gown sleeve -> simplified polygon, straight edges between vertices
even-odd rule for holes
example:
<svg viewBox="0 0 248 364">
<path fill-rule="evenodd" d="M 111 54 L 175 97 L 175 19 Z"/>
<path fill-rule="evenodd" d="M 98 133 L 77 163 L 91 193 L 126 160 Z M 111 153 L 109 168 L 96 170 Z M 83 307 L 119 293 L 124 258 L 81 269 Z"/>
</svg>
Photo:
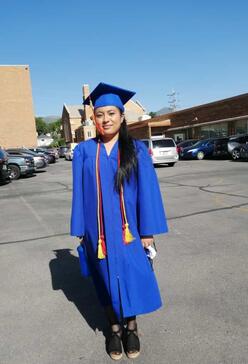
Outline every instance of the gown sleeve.
<svg viewBox="0 0 248 364">
<path fill-rule="evenodd" d="M 146 236 L 164 233 L 168 231 L 167 221 L 165 213 L 157 176 L 153 165 L 152 160 L 144 143 L 140 141 L 136 141 L 137 154 L 138 164 L 138 172 L 137 176 L 138 180 L 138 189 L 137 210 L 138 224 L 139 232 L 140 236 Z"/>
<path fill-rule="evenodd" d="M 75 147 L 73 154 L 72 168 L 73 184 L 72 201 L 71 216 L 71 220 L 70 235 L 75 236 L 82 237 L 85 232 L 84 212 L 83 203 L 83 158 L 82 154 L 83 152 L 79 145 Z"/>
</svg>

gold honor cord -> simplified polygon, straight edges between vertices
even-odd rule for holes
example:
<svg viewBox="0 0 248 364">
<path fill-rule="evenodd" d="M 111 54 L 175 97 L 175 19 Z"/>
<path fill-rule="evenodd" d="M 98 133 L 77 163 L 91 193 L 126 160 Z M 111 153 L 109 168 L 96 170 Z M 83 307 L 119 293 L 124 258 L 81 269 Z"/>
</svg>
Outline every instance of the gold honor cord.
<svg viewBox="0 0 248 364">
<path fill-rule="evenodd" d="M 124 198 L 123 187 L 121 186 L 120 196 L 121 202 L 121 209 L 123 213 L 124 226 L 123 227 L 123 239 L 126 244 L 130 243 L 131 242 L 135 239 L 132 234 L 129 228 L 129 224 L 128 224 L 126 212 Z"/>
<path fill-rule="evenodd" d="M 97 145 L 96 164 L 96 173 L 97 193 L 97 208 L 98 228 L 98 257 L 99 259 L 103 259 L 105 258 L 107 253 L 106 250 L 105 240 L 104 236 L 103 225 L 102 202 L 102 198 L 100 182 L 99 160 L 100 154 L 100 142 L 99 140 Z"/>
<path fill-rule="evenodd" d="M 97 253 L 98 259 L 105 259 L 107 254 L 104 232 L 103 219 L 103 206 L 101 186 L 100 173 L 100 138 L 97 144 L 96 161 L 95 166 L 96 164 L 96 174 L 97 196 L 97 210 L 98 232 L 98 244 Z M 122 237 L 125 244 L 129 244 L 131 242 L 135 239 L 130 231 L 125 207 L 124 198 L 123 186 L 121 186 L 119 195 L 120 201 L 120 205 L 122 224 Z M 120 166 L 120 154 L 118 149 L 118 169 Z"/>
</svg>

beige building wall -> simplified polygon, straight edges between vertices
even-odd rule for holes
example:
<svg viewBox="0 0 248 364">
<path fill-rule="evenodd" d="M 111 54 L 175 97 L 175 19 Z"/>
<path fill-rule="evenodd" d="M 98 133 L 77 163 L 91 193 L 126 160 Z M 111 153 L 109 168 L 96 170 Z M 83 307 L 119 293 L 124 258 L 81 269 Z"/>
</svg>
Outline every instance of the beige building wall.
<svg viewBox="0 0 248 364">
<path fill-rule="evenodd" d="M 82 125 L 75 131 L 76 137 L 76 141 L 78 142 L 90 139 L 96 137 L 96 129 L 94 125 L 88 125 L 84 126 Z"/>
<path fill-rule="evenodd" d="M 75 140 L 76 136 L 76 131 L 79 126 L 81 126 L 82 120 L 81 118 L 72 118 L 70 119 L 71 133 L 72 137 L 72 141 L 77 141 Z"/>
<path fill-rule="evenodd" d="M 0 66 L 0 144 L 3 148 L 24 146 L 29 147 L 33 147 L 37 146 L 37 139 L 32 97 L 32 96 L 29 66 Z"/>
<path fill-rule="evenodd" d="M 128 124 L 135 121 L 138 121 L 139 117 L 143 116 L 145 113 L 145 109 L 135 101 L 131 99 L 125 105 L 125 116 Z"/>
<path fill-rule="evenodd" d="M 82 105 L 68 105 L 64 104 L 62 114 L 62 133 L 66 144 L 74 142 L 77 142 L 76 137 L 76 131 L 82 124 L 83 113 L 84 113 Z"/>
</svg>

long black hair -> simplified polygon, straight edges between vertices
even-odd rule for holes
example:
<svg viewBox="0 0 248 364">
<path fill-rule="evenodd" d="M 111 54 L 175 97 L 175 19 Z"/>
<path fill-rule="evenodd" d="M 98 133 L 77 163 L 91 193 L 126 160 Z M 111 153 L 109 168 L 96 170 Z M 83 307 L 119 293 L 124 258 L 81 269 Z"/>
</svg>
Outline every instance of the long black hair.
<svg viewBox="0 0 248 364">
<path fill-rule="evenodd" d="M 129 134 L 125 117 L 121 124 L 119 132 L 119 140 L 120 162 L 120 166 L 116 174 L 115 181 L 116 188 L 119 192 L 121 187 L 125 179 L 128 183 L 133 172 L 136 174 L 137 170 L 137 158 L 134 140 Z"/>
</svg>

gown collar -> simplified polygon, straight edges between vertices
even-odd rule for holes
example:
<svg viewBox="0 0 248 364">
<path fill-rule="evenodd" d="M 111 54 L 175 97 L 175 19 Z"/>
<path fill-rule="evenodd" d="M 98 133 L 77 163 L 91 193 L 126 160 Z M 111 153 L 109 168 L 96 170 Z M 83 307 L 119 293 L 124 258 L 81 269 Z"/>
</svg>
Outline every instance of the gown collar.
<svg viewBox="0 0 248 364">
<path fill-rule="evenodd" d="M 111 150 L 110 153 L 111 154 L 108 154 L 104 143 L 102 142 L 100 138 L 97 138 L 97 142 L 100 142 L 101 144 L 101 148 L 103 152 L 104 150 L 104 152 L 108 158 L 112 156 L 116 157 L 117 159 L 118 145 L 119 145 L 118 138 L 116 141 L 113 145 Z"/>
</svg>

